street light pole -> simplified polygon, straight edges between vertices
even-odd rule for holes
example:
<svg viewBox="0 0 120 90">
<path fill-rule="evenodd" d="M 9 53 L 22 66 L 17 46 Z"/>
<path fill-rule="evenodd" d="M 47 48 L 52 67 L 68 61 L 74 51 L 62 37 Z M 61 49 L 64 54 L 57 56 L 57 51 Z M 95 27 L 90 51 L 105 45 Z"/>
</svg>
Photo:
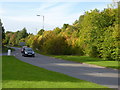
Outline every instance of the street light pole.
<svg viewBox="0 0 120 90">
<path fill-rule="evenodd" d="M 44 29 L 44 16 L 42 15 L 36 15 L 38 16 L 42 16 L 43 18 L 43 31 Z"/>
<path fill-rule="evenodd" d="M 43 31 L 44 29 L 44 15 L 43 17 Z"/>
</svg>

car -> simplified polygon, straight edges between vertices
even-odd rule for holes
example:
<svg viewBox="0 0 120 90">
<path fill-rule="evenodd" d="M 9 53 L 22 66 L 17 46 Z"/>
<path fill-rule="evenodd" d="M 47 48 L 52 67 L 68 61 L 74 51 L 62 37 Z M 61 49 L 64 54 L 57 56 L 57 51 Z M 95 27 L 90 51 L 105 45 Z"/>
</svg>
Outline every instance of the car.
<svg viewBox="0 0 120 90">
<path fill-rule="evenodd" d="M 35 57 L 35 53 L 32 49 L 32 48 L 25 47 L 22 52 L 22 56 L 30 56 Z"/>
</svg>

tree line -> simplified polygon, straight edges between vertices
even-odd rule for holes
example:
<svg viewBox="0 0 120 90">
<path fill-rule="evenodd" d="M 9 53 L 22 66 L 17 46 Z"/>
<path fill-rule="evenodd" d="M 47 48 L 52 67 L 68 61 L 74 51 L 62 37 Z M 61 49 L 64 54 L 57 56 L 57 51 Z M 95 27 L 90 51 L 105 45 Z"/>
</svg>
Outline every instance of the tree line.
<svg viewBox="0 0 120 90">
<path fill-rule="evenodd" d="M 25 38 L 29 35 L 27 32 L 26 28 L 21 29 L 23 30 L 19 30 L 16 32 L 7 31 L 5 34 L 5 39 L 3 41 L 4 46 L 5 45 L 18 46 L 20 42 L 25 42 Z"/>
<path fill-rule="evenodd" d="M 75 21 L 72 25 L 66 24 L 64 24 L 62 28 L 56 27 L 55 29 L 47 31 L 42 29 L 36 34 L 38 35 L 28 34 L 26 28 L 23 28 L 23 30 L 15 32 L 6 32 L 5 35 L 6 38 L 3 41 L 4 44 L 10 44 L 13 46 L 18 45 L 20 41 L 21 42 L 26 42 L 26 44 L 34 49 L 46 54 L 61 55 L 83 55 L 93 57 L 97 57 L 102 58 L 106 60 L 120 60 L 120 30 L 118 29 L 120 20 L 118 17 L 119 17 L 119 14 L 118 13 L 120 9 L 117 9 L 120 7 L 115 8 L 111 8 L 109 7 L 105 9 L 101 11 L 100 11 L 97 9 L 85 12 L 84 15 L 81 15 L 78 20 Z"/>
</svg>

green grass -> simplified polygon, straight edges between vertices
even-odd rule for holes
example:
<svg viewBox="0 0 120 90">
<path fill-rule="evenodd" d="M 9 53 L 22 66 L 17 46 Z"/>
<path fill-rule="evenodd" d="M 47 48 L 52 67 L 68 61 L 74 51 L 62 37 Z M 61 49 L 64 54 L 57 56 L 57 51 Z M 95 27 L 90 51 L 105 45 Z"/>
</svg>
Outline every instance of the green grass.
<svg viewBox="0 0 120 90">
<path fill-rule="evenodd" d="M 120 69 L 120 66 L 118 65 L 118 61 L 109 61 L 98 58 L 94 58 L 86 56 L 74 56 L 70 55 L 72 56 L 68 55 L 57 55 L 59 56 L 55 55 L 50 55 L 53 57 L 62 59 L 66 60 L 73 61 L 77 62 L 82 63 L 92 64 L 105 67 L 117 69 Z"/>
<path fill-rule="evenodd" d="M 104 60 L 100 58 L 96 58 L 85 56 L 80 56 L 66 55 L 51 55 L 45 54 L 39 51 L 35 50 L 35 52 L 40 54 L 52 57 L 57 58 L 64 59 L 65 60 L 72 61 L 80 63 L 84 63 L 91 64 L 99 66 L 108 67 L 106 68 L 120 69 L 119 62 L 117 61 L 112 61 Z"/>
<path fill-rule="evenodd" d="M 12 56 L 3 56 L 2 63 L 2 74 L 3 78 L 1 79 L 3 79 L 2 84 L 3 88 L 106 88 L 106 87 L 90 82 L 82 80 L 77 79 L 63 74 L 51 71 L 45 70 L 47 69 L 40 68 L 36 66 L 34 66 L 30 64 L 20 61 L 14 57 Z"/>
</svg>

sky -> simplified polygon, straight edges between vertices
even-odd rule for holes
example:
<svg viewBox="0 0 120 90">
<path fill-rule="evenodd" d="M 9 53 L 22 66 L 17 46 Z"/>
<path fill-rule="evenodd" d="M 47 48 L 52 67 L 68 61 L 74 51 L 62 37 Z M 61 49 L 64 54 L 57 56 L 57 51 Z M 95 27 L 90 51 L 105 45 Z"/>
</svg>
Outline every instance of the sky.
<svg viewBox="0 0 120 90">
<path fill-rule="evenodd" d="M 4 27 L 6 31 L 14 31 L 22 30 L 25 26 L 27 30 L 30 33 L 36 34 L 39 30 L 43 28 L 43 15 L 44 17 L 44 29 L 47 30 L 52 30 L 57 27 L 62 27 L 64 23 L 69 24 L 71 24 L 70 25 L 74 23 L 74 21 L 79 19 L 80 15 L 83 15 L 85 12 L 86 11 L 92 10 L 96 8 L 100 10 L 102 10 L 107 7 L 108 4 L 111 4 L 111 1 L 107 2 L 95 2 L 71 1 L 72 2 L 68 1 L 64 2 L 58 1 L 60 2 L 54 1 L 56 2 L 42 1 L 41 2 L 35 1 L 37 2 L 33 1 L 19 1 L 21 2 L 13 1 L 10 2 L 6 1 L 7 2 L 3 1 L 5 2 L 0 2 L 0 17 Z M 41 15 L 42 16 L 37 16 L 37 15 Z"/>
</svg>

